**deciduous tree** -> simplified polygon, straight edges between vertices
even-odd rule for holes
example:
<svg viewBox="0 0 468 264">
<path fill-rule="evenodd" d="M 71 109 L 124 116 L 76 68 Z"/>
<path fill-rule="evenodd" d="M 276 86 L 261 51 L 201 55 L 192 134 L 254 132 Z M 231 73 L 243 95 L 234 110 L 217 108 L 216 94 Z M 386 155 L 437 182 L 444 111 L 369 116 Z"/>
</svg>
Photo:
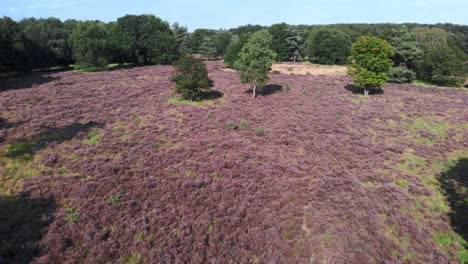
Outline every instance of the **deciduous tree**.
<svg viewBox="0 0 468 264">
<path fill-rule="evenodd" d="M 270 49 L 272 38 L 271 34 L 266 29 L 255 33 L 251 36 L 240 52 L 238 61 L 236 63 L 236 69 L 238 70 L 242 83 L 248 83 L 252 85 L 253 91 L 253 96 L 255 99 L 257 87 L 262 89 L 269 79 L 268 74 L 274 61 L 275 61 L 276 53 Z"/>
<path fill-rule="evenodd" d="M 371 36 L 362 36 L 352 45 L 351 54 L 349 60 L 351 64 L 348 67 L 348 72 L 354 79 L 354 85 L 359 88 L 363 89 L 365 95 L 369 95 L 369 90 L 379 89 L 388 79 L 388 73 L 393 65 L 391 58 L 393 55 L 393 50 L 390 44 L 386 41 L 377 37 Z"/>
</svg>

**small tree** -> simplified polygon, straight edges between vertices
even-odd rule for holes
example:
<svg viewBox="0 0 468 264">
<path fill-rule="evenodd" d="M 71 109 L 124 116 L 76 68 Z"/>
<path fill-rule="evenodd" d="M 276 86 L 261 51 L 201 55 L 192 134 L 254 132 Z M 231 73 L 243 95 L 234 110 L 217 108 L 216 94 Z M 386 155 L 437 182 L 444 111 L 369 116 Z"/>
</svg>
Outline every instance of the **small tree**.
<svg viewBox="0 0 468 264">
<path fill-rule="evenodd" d="M 190 100 L 199 99 L 199 98 L 203 92 L 209 90 L 211 85 L 211 81 L 209 79 L 207 70 L 205 64 L 200 60 L 195 58 L 190 55 L 186 54 L 181 57 L 179 61 L 175 63 L 176 73 L 172 78 L 177 84 L 175 90 L 176 92 L 181 94 L 184 99 Z"/>
<path fill-rule="evenodd" d="M 388 73 L 392 67 L 392 62 L 391 58 L 394 54 L 393 49 L 390 44 L 386 41 L 377 37 L 371 36 L 362 36 L 353 44 L 349 60 L 351 64 L 348 67 L 348 72 L 354 79 L 354 85 L 359 88 L 363 89 L 366 96 L 369 94 L 369 90 L 378 89 L 388 80 Z"/>
<path fill-rule="evenodd" d="M 239 54 L 239 58 L 235 64 L 235 68 L 238 69 L 242 83 L 248 83 L 252 85 L 253 91 L 253 96 L 255 99 L 256 93 L 256 87 L 262 88 L 269 80 L 268 74 L 276 57 L 276 53 L 269 49 L 272 37 L 267 30 L 263 30 L 257 32 L 252 35 Z"/>
</svg>

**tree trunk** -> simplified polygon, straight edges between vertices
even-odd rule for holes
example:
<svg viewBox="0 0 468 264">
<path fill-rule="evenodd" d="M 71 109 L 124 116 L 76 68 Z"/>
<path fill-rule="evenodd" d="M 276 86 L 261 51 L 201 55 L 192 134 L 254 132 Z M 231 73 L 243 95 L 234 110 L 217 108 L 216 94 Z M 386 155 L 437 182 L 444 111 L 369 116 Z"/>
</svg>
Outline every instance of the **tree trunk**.
<svg viewBox="0 0 468 264">
<path fill-rule="evenodd" d="M 369 94 L 369 90 L 365 89 L 364 90 L 364 96 L 368 96 Z"/>
<path fill-rule="evenodd" d="M 253 98 L 257 97 L 256 96 L 256 85 L 253 85 Z"/>
</svg>

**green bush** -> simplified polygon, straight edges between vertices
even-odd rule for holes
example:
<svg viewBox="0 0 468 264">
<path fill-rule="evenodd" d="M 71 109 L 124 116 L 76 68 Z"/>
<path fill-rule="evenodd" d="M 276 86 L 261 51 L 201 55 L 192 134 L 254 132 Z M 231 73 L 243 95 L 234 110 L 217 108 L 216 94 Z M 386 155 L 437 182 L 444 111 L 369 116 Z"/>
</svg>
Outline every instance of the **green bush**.
<svg viewBox="0 0 468 264">
<path fill-rule="evenodd" d="M 411 83 L 416 77 L 416 73 L 413 71 L 405 67 L 393 67 L 390 71 L 388 75 L 389 77 L 389 82 L 394 83 Z"/>
<path fill-rule="evenodd" d="M 391 58 L 394 54 L 393 49 L 390 44 L 386 41 L 377 37 L 371 36 L 362 36 L 353 44 L 349 60 L 351 64 L 348 67 L 348 72 L 354 79 L 354 85 L 358 88 L 363 89 L 365 94 L 368 94 L 369 90 L 376 90 L 381 88 L 388 79 L 388 73 L 393 65 Z"/>
<path fill-rule="evenodd" d="M 233 121 L 229 121 L 227 125 L 228 128 L 232 130 L 236 130 L 238 127 Z"/>
<path fill-rule="evenodd" d="M 208 73 L 205 64 L 200 60 L 195 58 L 190 55 L 184 55 L 175 65 L 176 70 L 176 74 L 172 78 L 177 84 L 175 91 L 181 94 L 184 99 L 189 100 L 195 100 L 199 99 L 204 92 L 209 90 L 211 86 L 211 82 L 208 76 Z"/>
<path fill-rule="evenodd" d="M 262 128 L 257 128 L 259 129 L 255 129 L 257 130 L 255 131 L 257 136 L 263 136 L 264 134 L 264 129 Z"/>
<path fill-rule="evenodd" d="M 248 129 L 249 127 L 249 122 L 246 120 L 242 119 L 241 121 L 240 119 L 240 128 L 243 129 Z"/>
</svg>

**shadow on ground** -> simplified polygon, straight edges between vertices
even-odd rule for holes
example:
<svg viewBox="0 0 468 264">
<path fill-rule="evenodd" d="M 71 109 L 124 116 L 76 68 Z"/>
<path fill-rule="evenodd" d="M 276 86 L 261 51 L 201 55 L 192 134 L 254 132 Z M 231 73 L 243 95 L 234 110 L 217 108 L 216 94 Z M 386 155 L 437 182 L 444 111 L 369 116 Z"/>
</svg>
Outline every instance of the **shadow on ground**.
<svg viewBox="0 0 468 264">
<path fill-rule="evenodd" d="M 28 263 L 39 253 L 40 249 L 38 243 L 45 233 L 46 229 L 53 220 L 53 215 L 56 209 L 56 201 L 52 198 L 29 198 L 26 194 L 21 197 L 17 196 L 0 196 L 0 263 Z"/>
<path fill-rule="evenodd" d="M 364 89 L 362 88 L 357 87 L 349 84 L 345 86 L 345 89 L 353 93 L 354 94 L 364 94 Z M 369 91 L 369 95 L 383 94 L 384 92 L 384 90 L 382 89 L 370 89 Z"/>
<path fill-rule="evenodd" d="M 450 214 L 451 222 L 454 231 L 456 232 L 466 240 L 464 241 L 468 241 L 468 194 L 466 191 L 468 187 L 468 157 L 457 160 L 455 165 L 450 168 L 447 172 L 441 174 L 441 178 L 442 186 L 447 196 L 448 201 L 452 210 Z"/>
<path fill-rule="evenodd" d="M 275 93 L 283 91 L 282 90 L 282 86 L 275 84 L 269 84 L 262 88 L 258 88 L 257 91 L 257 95 L 268 96 L 266 95 L 271 95 Z M 253 93 L 253 89 L 250 88 L 245 91 L 245 93 L 251 94 Z"/>
<path fill-rule="evenodd" d="M 17 77 L 7 78 L 0 78 L 0 92 L 8 90 L 21 89 L 31 88 L 32 87 L 60 79 L 57 77 L 53 77 L 47 74 L 41 73 L 32 73 L 30 74 Z"/>
<path fill-rule="evenodd" d="M 98 128 L 103 127 L 103 124 L 98 123 L 94 122 L 89 122 L 85 124 L 75 123 L 64 127 L 58 128 L 48 128 L 37 135 L 31 138 L 25 139 L 21 139 L 16 142 L 12 144 L 8 151 L 8 157 L 13 158 L 23 156 L 28 154 L 32 155 L 34 151 L 37 151 L 46 148 L 48 144 L 53 142 L 60 143 L 71 140 L 76 137 L 81 133 L 86 133 L 93 128 Z"/>
</svg>

